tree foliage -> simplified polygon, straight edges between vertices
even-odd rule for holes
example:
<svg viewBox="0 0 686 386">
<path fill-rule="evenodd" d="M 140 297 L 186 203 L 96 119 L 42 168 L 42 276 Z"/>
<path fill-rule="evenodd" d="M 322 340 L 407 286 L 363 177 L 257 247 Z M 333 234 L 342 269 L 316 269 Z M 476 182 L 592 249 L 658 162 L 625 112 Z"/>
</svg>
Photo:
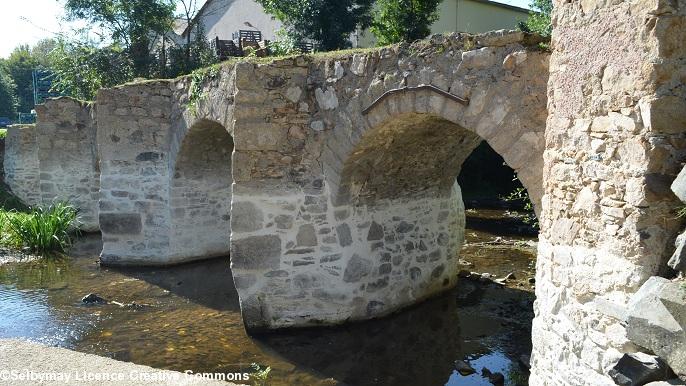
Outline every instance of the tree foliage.
<svg viewBox="0 0 686 386">
<path fill-rule="evenodd" d="M 60 41 L 50 55 L 51 69 L 54 75 L 52 88 L 56 91 L 83 100 L 93 100 L 98 88 L 109 87 L 124 83 L 133 79 L 133 64 L 128 56 L 124 54 L 124 49 L 116 44 L 101 48 L 91 45 L 82 44 Z"/>
<path fill-rule="evenodd" d="M 150 70 L 153 63 L 153 57 L 150 52 L 151 38 L 156 35 L 161 35 L 170 30 L 173 22 L 175 6 L 171 0 L 66 0 L 65 9 L 69 18 L 86 20 L 98 24 L 104 29 L 110 31 L 112 41 L 127 52 L 132 65 L 135 76 L 145 77 L 150 75 Z"/>
<path fill-rule="evenodd" d="M 166 45 L 158 50 L 157 57 L 160 62 L 158 67 L 160 72 L 156 75 L 159 77 L 174 77 L 185 74 L 188 74 L 199 68 L 205 67 L 218 62 L 218 58 L 205 37 L 204 26 L 200 23 L 196 23 L 194 27 L 196 31 L 193 39 L 188 41 L 182 45 Z"/>
<path fill-rule="evenodd" d="M 7 71 L 12 78 L 16 86 L 18 101 L 18 111 L 24 113 L 29 113 L 34 107 L 33 82 L 33 71 L 37 69 L 46 69 L 50 67 L 50 62 L 48 58 L 50 52 L 54 49 L 56 42 L 51 39 L 45 39 L 38 42 L 32 48 L 28 45 L 23 45 L 17 46 L 5 61 L 5 66 Z"/>
<path fill-rule="evenodd" d="M 12 119 L 16 116 L 18 102 L 16 94 L 16 86 L 12 78 L 7 71 L 3 63 L 0 63 L 0 117 L 6 117 Z"/>
<path fill-rule="evenodd" d="M 431 31 L 431 25 L 438 20 L 439 16 L 437 9 L 442 0 L 377 0 L 375 9 L 373 13 L 373 20 L 371 29 L 372 33 L 376 36 L 378 45 L 385 45 L 397 43 L 403 41 L 410 42 L 427 37 Z"/>
<path fill-rule="evenodd" d="M 5 66 L 7 71 L 12 78 L 16 86 L 16 90 L 18 101 L 18 112 L 29 112 L 34 108 L 33 87 L 33 71 L 38 65 L 38 61 L 34 58 L 28 45 L 21 45 L 16 47 L 5 62 Z"/>
<path fill-rule="evenodd" d="M 358 28 L 368 28 L 371 23 L 371 11 L 374 0 L 293 0 L 289 1 L 279 0 L 257 0 L 265 9 L 268 13 L 272 14 L 282 21 L 288 32 L 297 40 L 310 39 L 317 43 L 319 49 L 327 51 L 350 47 L 350 35 Z"/>
<path fill-rule="evenodd" d="M 552 0 L 533 0 L 530 4 L 531 11 L 526 22 L 520 22 L 518 25 L 519 29 L 526 32 L 532 32 L 540 34 L 544 36 L 549 36 L 552 32 L 551 16 L 553 8 Z"/>
</svg>

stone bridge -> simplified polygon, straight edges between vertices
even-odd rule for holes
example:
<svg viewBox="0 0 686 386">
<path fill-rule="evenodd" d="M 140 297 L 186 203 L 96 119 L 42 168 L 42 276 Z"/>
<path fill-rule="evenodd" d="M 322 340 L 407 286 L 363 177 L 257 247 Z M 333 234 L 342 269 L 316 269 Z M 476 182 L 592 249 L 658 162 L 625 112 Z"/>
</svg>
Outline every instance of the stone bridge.
<svg viewBox="0 0 686 386">
<path fill-rule="evenodd" d="M 671 214 L 678 201 L 668 188 L 686 157 L 684 1 L 643 0 L 610 5 L 592 2 L 557 2 L 552 54 L 539 48 L 537 37 L 517 32 L 498 31 L 481 35 L 452 34 L 414 43 L 361 52 L 294 57 L 265 62 L 228 62 L 184 78 L 139 82 L 99 91 L 95 103 L 87 104 L 63 97 L 39 106 L 36 128 L 11 129 L 7 138 L 6 179 L 13 191 L 30 204 L 46 204 L 56 199 L 71 201 L 80 208 L 83 229 L 102 231 L 104 265 L 165 265 L 229 254 L 246 328 L 253 330 L 338 323 L 380 317 L 454 286 L 457 279 L 458 257 L 464 234 L 464 209 L 456 179 L 463 161 L 483 139 L 513 168 L 531 196 L 542 222 L 537 267 L 532 384 L 609 384 L 608 370 L 623 353 L 635 351 L 618 311 L 647 278 L 661 271 L 681 222 Z"/>
</svg>

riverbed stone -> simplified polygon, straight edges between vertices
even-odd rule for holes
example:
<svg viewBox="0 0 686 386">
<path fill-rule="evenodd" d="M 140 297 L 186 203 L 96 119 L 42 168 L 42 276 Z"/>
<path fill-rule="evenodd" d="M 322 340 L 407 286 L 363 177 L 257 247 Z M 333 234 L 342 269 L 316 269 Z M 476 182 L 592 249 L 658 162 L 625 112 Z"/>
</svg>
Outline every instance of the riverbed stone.
<svg viewBox="0 0 686 386">
<path fill-rule="evenodd" d="M 668 262 L 668 266 L 677 271 L 683 273 L 681 274 L 686 274 L 686 230 L 676 238 L 675 243 L 675 249 L 669 261 Z"/>
<path fill-rule="evenodd" d="M 673 181 L 671 185 L 671 189 L 674 193 L 682 202 L 682 203 L 686 203 L 686 167 L 681 169 L 681 170 L 674 181 Z"/>
<path fill-rule="evenodd" d="M 659 357 L 639 352 L 638 353 L 624 354 L 617 364 L 608 372 L 617 385 L 624 386 L 637 386 L 644 385 L 649 382 L 660 381 L 664 381 L 672 378 L 673 374 L 671 370 Z"/>
</svg>

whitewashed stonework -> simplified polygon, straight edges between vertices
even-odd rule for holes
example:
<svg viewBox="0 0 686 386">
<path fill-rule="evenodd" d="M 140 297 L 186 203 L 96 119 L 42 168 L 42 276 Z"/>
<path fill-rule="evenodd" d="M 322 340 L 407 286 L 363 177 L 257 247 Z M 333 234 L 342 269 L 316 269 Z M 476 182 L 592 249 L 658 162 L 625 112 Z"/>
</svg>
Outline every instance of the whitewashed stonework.
<svg viewBox="0 0 686 386">
<path fill-rule="evenodd" d="M 543 181 L 545 190 L 542 203 L 541 230 L 537 264 L 535 317 L 533 326 L 532 385 L 614 385 L 607 372 L 623 354 L 643 350 L 629 341 L 624 325 L 624 308 L 630 297 L 650 277 L 664 271 L 680 221 L 673 213 L 680 203 L 669 188 L 686 158 L 685 60 L 686 56 L 686 2 L 657 0 L 608 2 L 592 1 L 555 1 L 554 26 L 548 88 L 548 117 Z"/>
<path fill-rule="evenodd" d="M 41 204 L 39 163 L 37 150 L 36 133 L 36 129 L 34 125 L 15 126 L 8 127 L 5 145 L 4 166 L 5 178 L 5 182 L 16 196 L 25 203 L 31 206 Z"/>
</svg>

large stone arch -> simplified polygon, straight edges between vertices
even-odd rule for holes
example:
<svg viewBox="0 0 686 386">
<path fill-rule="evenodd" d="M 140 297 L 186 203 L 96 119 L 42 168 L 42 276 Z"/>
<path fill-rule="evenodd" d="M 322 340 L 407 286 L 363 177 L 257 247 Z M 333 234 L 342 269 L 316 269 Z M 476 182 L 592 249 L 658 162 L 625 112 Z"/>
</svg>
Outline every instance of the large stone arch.
<svg viewBox="0 0 686 386">
<path fill-rule="evenodd" d="M 332 189 L 332 198 L 335 203 L 347 203 L 352 196 L 350 190 L 356 188 L 348 169 L 337 161 L 356 162 L 364 148 L 388 149 L 389 142 L 408 139 L 408 135 L 415 138 L 414 145 L 423 144 L 421 157 L 416 157 L 417 153 L 405 153 L 404 157 L 414 157 L 415 167 L 423 162 L 426 180 L 413 182 L 417 188 L 434 185 L 430 180 L 431 168 L 440 168 L 440 183 L 443 188 L 451 186 L 463 162 L 481 140 L 485 140 L 514 169 L 522 183 L 527 189 L 538 214 L 540 210 L 542 187 L 545 118 L 545 106 L 541 103 L 535 106 L 522 105 L 520 98 L 508 98 L 505 88 L 511 86 L 505 82 L 491 86 L 471 100 L 461 98 L 433 86 L 404 87 L 387 91 L 362 112 L 362 128 L 347 141 L 340 141 L 339 137 L 332 136 L 324 149 L 323 158 L 334 163 L 336 167 L 327 167 L 326 178 Z M 370 143 L 364 144 L 365 139 L 375 135 L 378 137 Z M 393 131 L 401 131 L 404 138 L 394 137 Z M 386 176 L 387 182 L 397 179 Z M 381 130 L 384 135 L 373 134 Z"/>
</svg>

